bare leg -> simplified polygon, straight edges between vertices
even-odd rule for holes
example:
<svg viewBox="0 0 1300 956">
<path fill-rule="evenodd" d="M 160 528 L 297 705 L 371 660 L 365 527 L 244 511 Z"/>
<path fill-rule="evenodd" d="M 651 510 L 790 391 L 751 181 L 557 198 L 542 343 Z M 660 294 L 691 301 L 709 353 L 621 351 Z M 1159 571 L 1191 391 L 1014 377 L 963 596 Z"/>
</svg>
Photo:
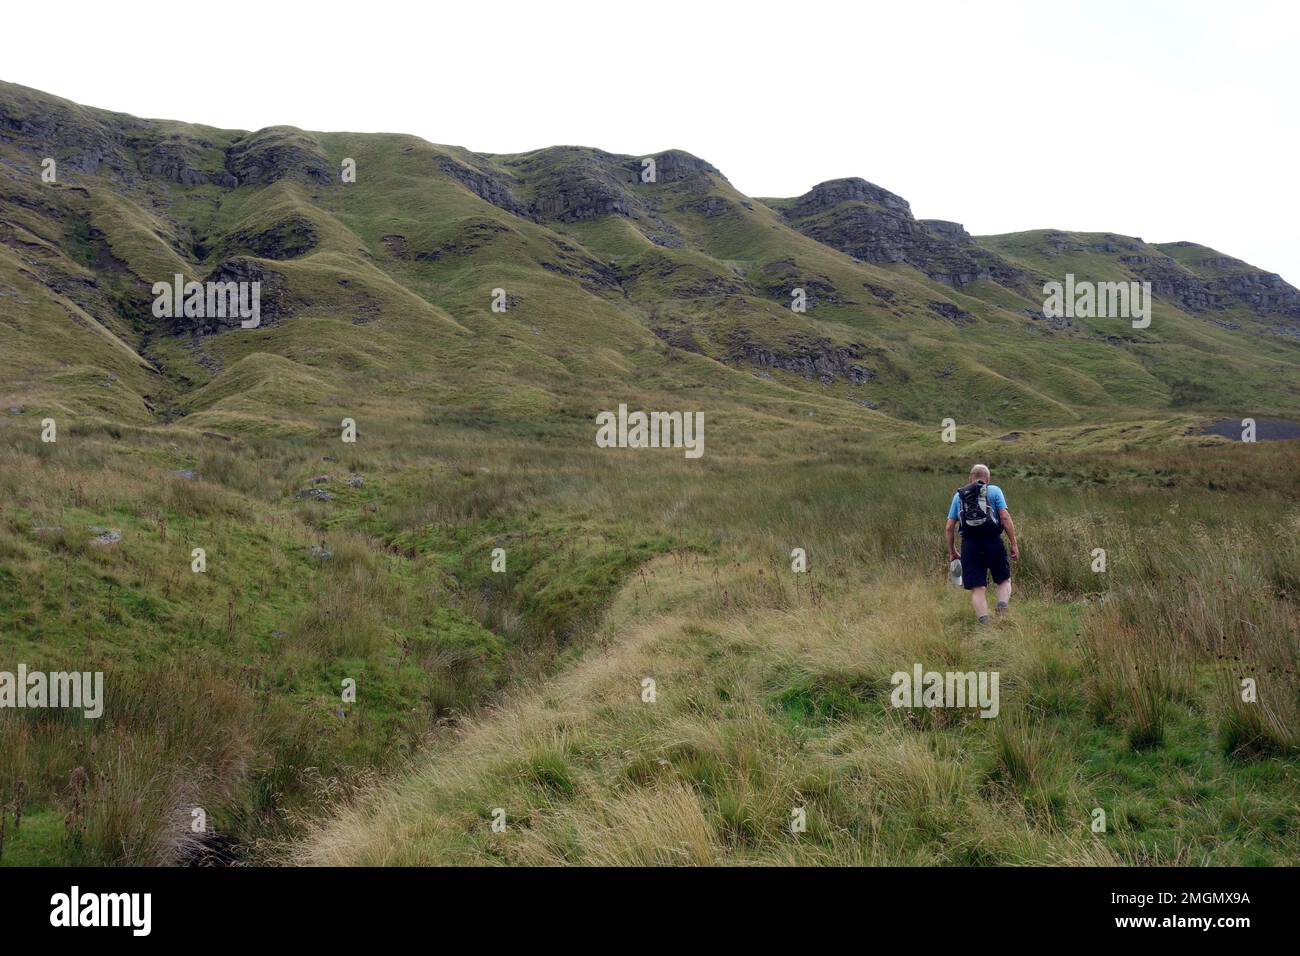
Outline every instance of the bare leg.
<svg viewBox="0 0 1300 956">
<path fill-rule="evenodd" d="M 987 618 L 988 612 L 986 593 L 986 587 L 978 587 L 971 589 L 971 602 L 977 618 Z"/>
<path fill-rule="evenodd" d="M 1000 604 L 1008 604 L 1012 589 L 1010 577 L 1005 581 L 997 584 L 996 589 L 997 602 Z"/>
</svg>

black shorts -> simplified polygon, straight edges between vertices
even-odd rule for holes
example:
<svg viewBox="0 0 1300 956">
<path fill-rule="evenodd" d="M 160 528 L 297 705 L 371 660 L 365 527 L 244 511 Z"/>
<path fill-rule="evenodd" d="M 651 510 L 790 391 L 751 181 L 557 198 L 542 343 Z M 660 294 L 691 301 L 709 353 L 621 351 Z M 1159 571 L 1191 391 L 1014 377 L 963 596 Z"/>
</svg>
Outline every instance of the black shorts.
<svg viewBox="0 0 1300 956">
<path fill-rule="evenodd" d="M 995 536 L 989 535 L 967 537 L 963 536 L 961 548 L 962 578 L 963 587 L 968 590 L 980 587 L 987 587 L 987 577 L 990 573 L 996 585 L 1010 579 L 1011 573 L 1007 554 L 1000 535 Z"/>
</svg>

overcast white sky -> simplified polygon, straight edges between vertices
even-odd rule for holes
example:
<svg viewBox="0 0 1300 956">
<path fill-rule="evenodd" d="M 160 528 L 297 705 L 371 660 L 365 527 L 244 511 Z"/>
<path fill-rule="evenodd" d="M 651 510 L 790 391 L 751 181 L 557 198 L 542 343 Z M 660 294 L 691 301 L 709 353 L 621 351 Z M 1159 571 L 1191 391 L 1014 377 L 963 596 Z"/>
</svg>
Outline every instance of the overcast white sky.
<svg viewBox="0 0 1300 956">
<path fill-rule="evenodd" d="M 1300 4 L 1292 2 L 1109 2 L 944 2 L 634 0 L 502 2 L 237 2 L 186 8 L 173 2 L 5 4 L 5 53 L 0 78 L 117 111 L 246 129 L 284 123 L 315 130 L 395 131 L 487 152 L 516 152 L 553 144 L 579 144 L 642 155 L 677 146 L 713 162 L 744 194 L 794 196 L 825 179 L 858 175 L 907 197 L 917 216 L 958 220 L 976 234 L 1048 227 L 1139 235 L 1149 241 L 1195 240 L 1300 283 L 1300 63 Z"/>
</svg>

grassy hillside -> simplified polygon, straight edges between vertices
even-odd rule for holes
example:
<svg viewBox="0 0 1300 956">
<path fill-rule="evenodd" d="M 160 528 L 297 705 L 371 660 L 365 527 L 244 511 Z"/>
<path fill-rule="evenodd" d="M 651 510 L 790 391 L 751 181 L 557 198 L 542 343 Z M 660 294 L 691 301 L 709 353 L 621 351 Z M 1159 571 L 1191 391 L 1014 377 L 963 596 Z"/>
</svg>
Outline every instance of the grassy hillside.
<svg viewBox="0 0 1300 956">
<path fill-rule="evenodd" d="M 687 529 L 726 508 L 730 517 L 715 549 L 678 551 L 649 563 L 623 590 L 582 660 L 556 679 L 522 692 L 415 759 L 409 772 L 358 800 L 287 853 L 291 862 L 356 865 L 497 864 L 1288 864 L 1297 862 L 1297 631 L 1295 527 L 1300 518 L 1287 475 L 1295 455 L 1270 448 L 1251 467 L 1278 480 L 1271 491 L 1235 504 L 1208 489 L 1219 469 L 1243 464 L 1233 453 L 1166 488 L 1118 477 L 1159 463 L 1160 457 L 1105 455 L 1051 477 L 1007 462 L 1002 479 L 1025 536 L 1012 615 L 989 629 L 975 626 L 962 593 L 946 585 L 937 541 L 943 501 L 960 472 L 864 461 L 857 453 L 747 470 L 743 500 L 712 479 L 670 487 L 641 484 L 631 496 L 637 512 Z M 999 671 L 1002 709 L 993 720 L 968 711 L 891 708 L 891 673 L 926 669 Z M 1239 702 L 1240 677 L 1259 674 L 1267 708 Z M 1110 552 L 1106 574 L 1092 573 L 1089 553 L 1097 545 Z M 791 571 L 790 548 L 806 548 L 808 573 Z M 806 832 L 789 829 L 796 809 L 806 814 Z M 1107 815 L 1104 834 L 1091 830 L 1097 807 Z M 1189 548 L 1188 537 L 1216 546 Z"/>
<path fill-rule="evenodd" d="M 675 149 L 656 154 L 656 180 L 642 181 L 643 159 L 578 146 L 487 156 L 402 135 L 232 130 L 123 116 L 0 83 L 0 668 L 104 670 L 108 701 L 100 721 L 57 710 L 0 709 L 0 863 L 177 863 L 204 860 L 346 862 L 1295 862 L 1297 588 L 1295 442 L 1247 445 L 1201 432 L 1214 419 L 1300 418 L 1296 290 L 1206 247 L 1050 231 L 972 239 L 957 224 L 913 220 L 905 202 L 860 180 L 826 183 L 793 200 L 748 199 L 707 162 Z M 946 501 L 974 459 L 989 462 L 1025 534 L 1015 615 L 987 633 L 973 631 L 961 596 L 942 587 L 941 526 Z M 889 672 L 929 662 L 1002 670 L 1005 712 L 997 721 L 900 713 L 887 706 Z M 1115 320 L 1045 321 L 1040 283 L 1069 269 L 1082 278 L 1151 280 L 1158 296 L 1150 329 Z M 706 454 L 596 447 L 595 416 L 618 407 L 704 413 Z M 153 314 L 153 283 L 184 279 L 261 282 L 261 326 Z M 1248 672 L 1260 682 L 1260 705 L 1240 707 L 1232 683 Z M 793 841 L 784 824 L 793 806 L 808 808 L 808 831 Z M 1095 806 L 1113 821 L 1105 839 L 1086 829 Z M 1095 546 L 1113 555 L 1106 576 L 1089 570 Z M 793 547 L 808 550 L 809 574 L 789 571 Z M 659 682 L 658 704 L 641 704 L 643 677 Z M 484 824 L 496 806 L 511 820 L 503 835 Z M 956 419 L 957 443 L 939 441 L 941 419 Z"/>
<path fill-rule="evenodd" d="M 598 404 L 652 378 L 715 398 L 744 392 L 746 404 L 780 403 L 793 392 L 867 422 L 864 406 L 931 427 L 946 416 L 995 427 L 1037 427 L 1180 412 L 1213 416 L 1287 416 L 1300 400 L 1290 371 L 1300 348 L 1300 300 L 1279 280 L 1201 247 L 1045 231 L 970 241 L 956 224 L 918 223 L 900 198 L 856 179 L 867 194 L 824 184 L 798 200 L 750 200 L 708 163 L 677 150 L 656 154 L 656 181 L 642 182 L 642 158 L 560 146 L 517 156 L 483 156 L 398 135 L 317 133 L 282 126 L 251 133 L 123 117 L 8 84 L 0 88 L 0 209 L 5 353 L 117 376 L 126 395 L 113 401 L 110 419 L 151 414 L 169 420 L 200 410 L 201 431 L 257 427 L 247 388 L 216 387 L 224 397 L 198 407 L 193 393 L 225 375 L 274 377 L 267 365 L 239 366 L 252 353 L 272 353 L 303 368 L 283 371 L 299 382 L 313 368 L 375 388 L 443 396 L 468 393 L 480 407 L 506 410 L 519 387 L 548 409 L 563 408 L 572 396 Z M 151 288 L 174 275 L 258 278 L 266 285 L 263 327 L 249 332 L 151 316 Z M 1067 272 L 1095 280 L 1152 276 L 1158 297 L 1152 327 L 1138 332 L 1116 319 L 1081 320 L 1059 327 L 1042 320 L 1041 281 Z M 106 410 L 104 398 L 78 383 L 23 375 L 34 362 L 11 370 L 9 404 L 34 396 L 85 413 Z M 261 409 L 300 428 L 315 398 L 292 390 Z M 57 182 L 41 181 L 41 159 L 58 162 Z M 789 309 L 795 288 L 808 294 L 807 313 Z M 507 292 L 508 312 L 489 309 L 496 288 Z M 356 182 L 342 181 L 345 159 L 355 163 Z"/>
</svg>

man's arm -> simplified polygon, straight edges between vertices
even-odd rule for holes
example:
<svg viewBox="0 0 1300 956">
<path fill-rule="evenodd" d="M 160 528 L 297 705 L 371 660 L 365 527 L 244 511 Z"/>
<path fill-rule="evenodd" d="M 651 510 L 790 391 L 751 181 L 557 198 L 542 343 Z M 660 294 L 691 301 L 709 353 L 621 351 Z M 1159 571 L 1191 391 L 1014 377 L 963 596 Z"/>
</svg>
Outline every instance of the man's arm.
<svg viewBox="0 0 1300 956">
<path fill-rule="evenodd" d="M 957 521 L 953 519 L 949 518 L 946 523 L 945 536 L 950 559 L 957 559 L 959 555 L 954 545 L 954 537 Z"/>
<path fill-rule="evenodd" d="M 1009 512 L 1005 507 L 999 510 L 999 519 L 1003 528 L 1006 530 L 1010 546 L 1010 555 L 1011 559 L 1018 559 L 1018 546 L 1016 532 L 1013 520 Z"/>
</svg>

